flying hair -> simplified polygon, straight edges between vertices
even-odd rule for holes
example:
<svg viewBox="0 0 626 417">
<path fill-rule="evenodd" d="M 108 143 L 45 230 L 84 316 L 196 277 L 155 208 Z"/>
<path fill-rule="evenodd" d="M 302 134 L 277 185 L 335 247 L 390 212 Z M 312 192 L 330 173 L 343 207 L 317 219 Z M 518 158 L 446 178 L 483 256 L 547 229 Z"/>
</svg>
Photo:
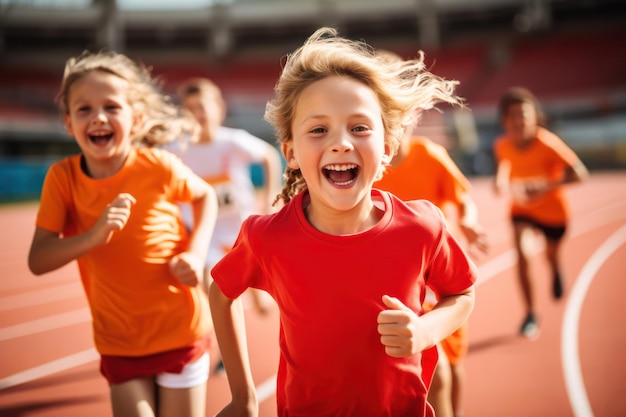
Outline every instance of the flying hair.
<svg viewBox="0 0 626 417">
<path fill-rule="evenodd" d="M 292 141 L 292 125 L 297 102 L 303 90 L 312 83 L 330 76 L 346 76 L 364 84 L 375 93 L 381 108 L 386 141 L 395 153 L 404 129 L 418 109 L 428 110 L 443 102 L 463 106 L 463 99 L 455 95 L 454 91 L 458 81 L 446 80 L 427 71 L 424 64 L 424 54 L 420 50 L 414 59 L 395 61 L 379 56 L 373 48 L 363 41 L 354 41 L 339 36 L 337 30 L 329 27 L 322 27 L 314 32 L 298 49 L 285 58 L 281 75 L 274 88 L 274 98 L 267 103 L 264 117 L 274 128 L 277 139 L 280 144 Z M 281 199 L 286 203 L 298 193 L 306 189 L 306 183 L 300 171 L 287 167 L 284 174 L 285 184 L 277 200 Z"/>
</svg>

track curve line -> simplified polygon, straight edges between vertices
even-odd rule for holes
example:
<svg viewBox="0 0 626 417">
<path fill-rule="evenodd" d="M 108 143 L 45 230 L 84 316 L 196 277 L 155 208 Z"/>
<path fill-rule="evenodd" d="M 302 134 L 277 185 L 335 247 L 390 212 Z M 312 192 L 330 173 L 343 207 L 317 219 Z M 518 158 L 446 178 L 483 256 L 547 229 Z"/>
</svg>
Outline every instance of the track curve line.
<svg viewBox="0 0 626 417">
<path fill-rule="evenodd" d="M 566 387 L 573 413 L 577 417 L 594 417 L 587 395 L 581 370 L 578 346 L 578 331 L 581 309 L 589 288 L 598 271 L 602 266 L 622 245 L 626 244 L 626 224 L 615 232 L 596 249 L 582 269 L 575 282 L 565 308 L 561 340 L 562 366 L 564 374 Z"/>
</svg>

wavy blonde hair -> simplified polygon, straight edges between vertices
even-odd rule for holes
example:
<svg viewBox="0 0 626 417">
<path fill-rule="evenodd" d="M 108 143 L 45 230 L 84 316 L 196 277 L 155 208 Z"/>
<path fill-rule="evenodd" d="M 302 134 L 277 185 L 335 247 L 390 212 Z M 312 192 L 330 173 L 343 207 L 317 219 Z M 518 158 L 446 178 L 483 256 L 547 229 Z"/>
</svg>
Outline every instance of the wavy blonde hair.
<svg viewBox="0 0 626 417">
<path fill-rule="evenodd" d="M 300 48 L 286 57 L 281 75 L 274 89 L 274 98 L 267 103 L 264 117 L 274 128 L 279 145 L 293 140 L 292 125 L 296 104 L 303 90 L 312 83 L 327 77 L 336 75 L 349 77 L 371 88 L 379 101 L 385 132 L 385 140 L 395 154 L 404 129 L 418 109 L 427 110 L 441 102 L 462 105 L 463 100 L 454 94 L 457 81 L 445 80 L 431 73 L 425 69 L 422 52 L 414 59 L 394 61 L 379 55 L 363 41 L 354 41 L 338 36 L 338 32 L 332 28 L 324 27 L 315 31 Z M 288 203 L 293 196 L 306 189 L 306 183 L 300 171 L 287 167 L 284 174 L 285 184 L 280 195 L 276 198 Z"/>
<path fill-rule="evenodd" d="M 164 94 L 158 81 L 152 77 L 148 68 L 124 55 L 113 51 L 104 51 L 96 52 L 84 51 L 83 53 L 66 61 L 62 82 L 56 100 L 63 114 L 69 114 L 68 101 L 69 90 L 76 81 L 93 71 L 99 71 L 114 75 L 128 82 L 128 102 L 135 113 L 140 113 L 144 116 L 138 121 L 139 124 L 131 139 L 135 145 L 153 146 L 174 140 L 185 132 L 193 135 L 197 134 L 197 125 L 188 117 L 183 116 L 180 108 L 171 102 L 170 97 Z"/>
</svg>

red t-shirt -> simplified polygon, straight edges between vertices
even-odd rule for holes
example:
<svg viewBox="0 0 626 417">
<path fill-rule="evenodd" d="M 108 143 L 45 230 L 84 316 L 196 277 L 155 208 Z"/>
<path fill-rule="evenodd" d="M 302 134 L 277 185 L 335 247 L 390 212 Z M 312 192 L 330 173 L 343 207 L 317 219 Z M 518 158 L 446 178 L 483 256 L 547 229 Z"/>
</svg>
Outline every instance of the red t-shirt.
<svg viewBox="0 0 626 417">
<path fill-rule="evenodd" d="M 419 314 L 423 313 L 422 304 L 426 283 L 441 295 L 457 293 L 471 286 L 476 278 L 476 268 L 447 230 L 441 212 L 427 200 L 412 202 L 413 208 L 387 192 L 372 190 L 373 199 L 384 208 L 384 216 L 375 226 L 365 232 L 344 236 L 327 235 L 311 226 L 304 216 L 303 204 L 309 196 L 307 192 L 300 193 L 277 214 L 249 217 L 243 225 L 234 247 L 212 270 L 213 277 L 227 297 L 236 298 L 250 286 L 268 291 L 277 302 L 280 310 L 280 359 L 277 383 L 278 416 L 433 416 L 433 411 L 426 401 L 427 390 L 437 359 L 436 351 L 431 349 L 411 357 L 399 359 L 386 355 L 377 330 L 377 314 L 386 308 L 381 299 L 384 294 L 396 297 Z"/>
</svg>

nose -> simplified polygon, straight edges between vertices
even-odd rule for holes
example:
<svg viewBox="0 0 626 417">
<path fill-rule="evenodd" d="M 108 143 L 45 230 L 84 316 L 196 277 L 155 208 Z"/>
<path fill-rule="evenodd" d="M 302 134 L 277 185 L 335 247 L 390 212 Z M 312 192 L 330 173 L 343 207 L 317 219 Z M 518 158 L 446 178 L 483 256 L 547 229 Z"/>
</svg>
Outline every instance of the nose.
<svg viewBox="0 0 626 417">
<path fill-rule="evenodd" d="M 341 131 L 343 132 L 338 133 L 331 138 L 331 143 L 330 150 L 335 153 L 348 152 L 353 150 L 354 146 L 352 142 L 350 133 Z"/>
<path fill-rule="evenodd" d="M 98 109 L 100 110 L 97 110 L 94 117 L 92 121 L 92 123 L 101 124 L 103 124 L 107 122 L 107 117 L 103 109 Z"/>
</svg>

